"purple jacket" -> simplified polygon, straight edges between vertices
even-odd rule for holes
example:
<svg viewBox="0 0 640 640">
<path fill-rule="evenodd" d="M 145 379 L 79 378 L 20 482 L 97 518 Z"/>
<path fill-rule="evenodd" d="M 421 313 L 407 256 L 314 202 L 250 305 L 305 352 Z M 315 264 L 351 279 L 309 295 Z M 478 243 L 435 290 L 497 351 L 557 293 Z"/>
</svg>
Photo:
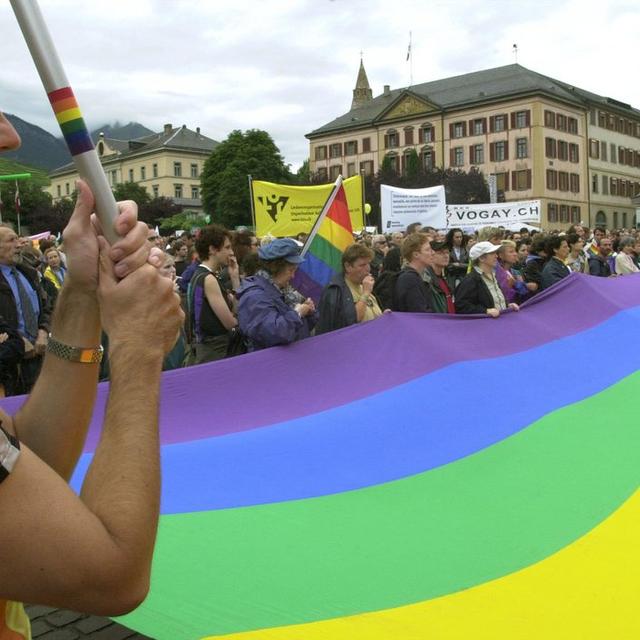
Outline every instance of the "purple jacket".
<svg viewBox="0 0 640 640">
<path fill-rule="evenodd" d="M 525 284 L 516 280 L 512 286 L 510 286 L 507 271 L 499 261 L 496 265 L 495 273 L 498 284 L 504 295 L 507 304 L 514 302 L 522 302 L 528 295 L 528 291 Z"/>
<path fill-rule="evenodd" d="M 285 345 L 304 338 L 308 337 L 316 321 L 316 313 L 303 319 L 299 316 L 297 312 L 287 305 L 280 290 L 274 285 L 258 274 L 245 279 L 237 293 L 239 302 L 238 309 L 238 318 L 240 330 L 247 339 L 250 351 L 258 350 L 277 345 Z"/>
</svg>

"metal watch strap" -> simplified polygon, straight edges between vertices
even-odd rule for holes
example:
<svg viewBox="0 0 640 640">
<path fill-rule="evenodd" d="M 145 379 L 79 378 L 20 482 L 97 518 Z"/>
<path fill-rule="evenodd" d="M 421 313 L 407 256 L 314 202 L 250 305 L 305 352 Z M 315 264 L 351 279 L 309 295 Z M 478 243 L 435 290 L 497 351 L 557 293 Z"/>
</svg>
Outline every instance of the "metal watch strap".
<svg viewBox="0 0 640 640">
<path fill-rule="evenodd" d="M 91 348 L 73 347 L 58 341 L 49 335 L 47 346 L 47 351 L 53 354 L 57 357 L 72 362 L 76 362 L 88 364 L 99 363 L 102 361 L 104 349 L 101 345 L 97 348 Z"/>
</svg>

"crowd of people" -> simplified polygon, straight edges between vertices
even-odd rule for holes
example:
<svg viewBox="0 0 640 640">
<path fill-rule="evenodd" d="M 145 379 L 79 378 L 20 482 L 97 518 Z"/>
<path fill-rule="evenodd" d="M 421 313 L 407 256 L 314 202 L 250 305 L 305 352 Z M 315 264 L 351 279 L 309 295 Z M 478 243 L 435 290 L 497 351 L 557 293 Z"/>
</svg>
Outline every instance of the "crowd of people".
<svg viewBox="0 0 640 640">
<path fill-rule="evenodd" d="M 354 235 L 354 243 L 343 252 L 340 272 L 335 275 L 316 302 L 296 290 L 296 275 L 304 234 L 295 238 L 256 237 L 250 230 L 231 231 L 213 223 L 194 234 L 164 237 L 149 226 L 147 242 L 162 252 L 162 274 L 173 281 L 176 292 L 180 293 L 187 319 L 183 330 L 164 362 L 165 369 L 204 363 L 295 341 L 377 318 L 387 311 L 423 313 L 480 314 L 497 317 L 506 310 L 517 311 L 521 303 L 576 271 L 599 277 L 619 276 L 640 271 L 640 233 L 635 230 L 611 230 L 573 225 L 565 231 L 540 232 L 526 227 L 514 232 L 500 227 L 485 227 L 469 234 L 458 228 L 442 231 L 415 223 L 402 232 Z M 8 227 L 0 227 L 0 297 L 2 324 L 2 383 L 5 394 L 28 392 L 37 376 L 47 338 L 49 319 L 66 274 L 64 243 L 58 244 L 54 238 L 40 239 L 37 246 Z M 109 378 L 109 363 L 106 357 L 101 365 L 101 379 Z M 23 290 L 28 290 L 30 305 L 22 300 Z"/>
</svg>

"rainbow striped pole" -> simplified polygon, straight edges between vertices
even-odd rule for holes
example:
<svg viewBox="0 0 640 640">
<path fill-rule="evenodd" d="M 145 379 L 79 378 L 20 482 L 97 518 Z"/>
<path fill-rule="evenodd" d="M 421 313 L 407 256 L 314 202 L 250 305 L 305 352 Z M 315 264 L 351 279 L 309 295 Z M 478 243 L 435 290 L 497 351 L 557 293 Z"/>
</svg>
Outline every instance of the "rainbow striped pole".
<svg viewBox="0 0 640 640">
<path fill-rule="evenodd" d="M 76 99 L 67 79 L 62 65 L 36 0 L 9 0 L 24 37 L 76 167 L 81 177 L 89 184 L 95 197 L 96 211 L 105 236 L 109 242 L 114 243 L 118 238 L 113 228 L 118 211 L 116 202 L 96 152 Z"/>
</svg>

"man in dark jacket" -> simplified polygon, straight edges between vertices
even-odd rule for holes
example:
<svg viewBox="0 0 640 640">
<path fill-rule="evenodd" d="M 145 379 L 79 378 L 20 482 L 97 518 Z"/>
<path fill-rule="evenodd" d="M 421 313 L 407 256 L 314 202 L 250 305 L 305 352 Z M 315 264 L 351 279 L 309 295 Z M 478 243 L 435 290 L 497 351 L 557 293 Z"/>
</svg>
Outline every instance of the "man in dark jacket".
<svg viewBox="0 0 640 640">
<path fill-rule="evenodd" d="M 429 285 L 423 278 L 424 271 L 430 265 L 434 254 L 428 237 L 420 233 L 414 233 L 406 237 L 402 246 L 402 255 L 407 264 L 398 277 L 396 282 L 392 307 L 394 311 L 406 312 L 429 313 L 434 311 L 434 305 L 433 296 Z"/>
<path fill-rule="evenodd" d="M 553 236 L 547 241 L 546 248 L 546 252 L 549 258 L 543 268 L 541 276 L 541 289 L 546 289 L 568 276 L 571 272 L 565 261 L 569 254 L 570 249 L 567 240 L 562 236 Z"/>
<path fill-rule="evenodd" d="M 597 242 L 597 244 L 593 243 L 588 259 L 589 267 L 589 271 L 591 275 L 602 277 L 607 277 L 611 276 L 611 269 L 609 265 L 608 258 L 612 251 L 612 238 L 602 237 Z"/>
</svg>

